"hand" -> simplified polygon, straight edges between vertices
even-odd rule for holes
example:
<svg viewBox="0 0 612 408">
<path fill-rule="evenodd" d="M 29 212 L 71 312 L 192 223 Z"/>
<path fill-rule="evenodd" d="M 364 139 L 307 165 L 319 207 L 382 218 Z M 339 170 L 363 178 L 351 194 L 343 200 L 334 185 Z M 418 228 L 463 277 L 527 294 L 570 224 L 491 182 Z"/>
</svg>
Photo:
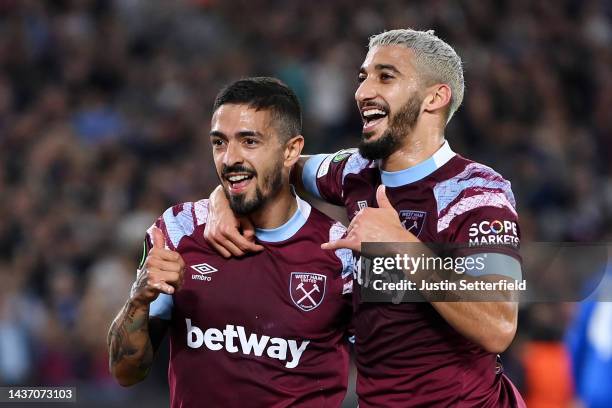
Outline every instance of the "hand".
<svg viewBox="0 0 612 408">
<path fill-rule="evenodd" d="M 226 258 L 233 256 L 239 257 L 244 255 L 248 252 L 256 252 L 264 250 L 263 246 L 259 245 L 255 243 L 255 230 L 253 224 L 245 217 L 237 218 L 231 210 L 221 186 L 218 186 L 211 194 L 209 200 L 209 208 L 207 221 L 205 226 L 204 237 L 213 248 L 221 255 Z"/>
<path fill-rule="evenodd" d="M 386 195 L 384 185 L 380 185 L 377 190 L 376 197 L 379 208 L 372 208 L 368 207 L 360 210 L 350 223 L 345 237 L 335 241 L 322 244 L 320 248 L 334 250 L 340 248 L 347 248 L 361 253 L 361 242 L 419 242 L 414 235 L 407 231 L 402 225 L 398 214 L 389 201 Z"/>
<path fill-rule="evenodd" d="M 178 252 L 166 249 L 165 240 L 163 234 L 159 228 L 153 226 L 152 236 L 153 242 L 153 246 L 148 255 L 142 268 L 138 272 L 137 279 L 132 288 L 131 295 L 131 299 L 134 303 L 142 305 L 149 304 L 157 298 L 160 293 L 171 295 L 182 286 L 185 264 L 181 256 Z"/>
</svg>

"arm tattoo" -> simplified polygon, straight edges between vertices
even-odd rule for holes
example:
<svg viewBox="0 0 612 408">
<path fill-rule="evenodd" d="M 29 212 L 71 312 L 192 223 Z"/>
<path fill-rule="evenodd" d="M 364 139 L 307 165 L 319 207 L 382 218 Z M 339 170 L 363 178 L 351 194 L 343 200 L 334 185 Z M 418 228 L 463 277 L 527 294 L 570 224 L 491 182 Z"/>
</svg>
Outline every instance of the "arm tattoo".
<svg viewBox="0 0 612 408">
<path fill-rule="evenodd" d="M 153 359 L 153 348 L 149 337 L 147 321 L 148 316 L 128 301 L 119 315 L 112 324 L 109 333 L 107 341 L 109 346 L 111 367 L 123 362 L 130 364 L 129 360 L 133 360 L 131 363 L 136 365 L 137 374 L 142 377 L 146 376 Z M 134 344 L 134 337 L 139 338 L 142 345 Z"/>
<path fill-rule="evenodd" d="M 147 282 L 144 271 L 144 269 L 139 269 L 137 272 L 137 278 L 135 282 L 133 284 L 130 291 L 130 296 L 133 297 L 138 290 L 143 288 L 146 286 Z"/>
</svg>

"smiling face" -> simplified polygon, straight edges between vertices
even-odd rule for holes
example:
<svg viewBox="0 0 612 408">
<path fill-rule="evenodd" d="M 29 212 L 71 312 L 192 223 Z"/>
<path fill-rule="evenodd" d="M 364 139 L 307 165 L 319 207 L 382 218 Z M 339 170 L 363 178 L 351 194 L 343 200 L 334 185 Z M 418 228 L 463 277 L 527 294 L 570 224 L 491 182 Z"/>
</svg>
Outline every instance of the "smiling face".
<svg viewBox="0 0 612 408">
<path fill-rule="evenodd" d="M 214 160 L 217 172 L 231 207 L 234 212 L 240 215 L 246 215 L 258 210 L 269 200 L 277 195 L 283 186 L 283 180 L 288 178 L 288 170 L 284 168 L 283 148 L 269 110 L 256 110 L 244 104 L 226 104 L 219 107 L 213 114 L 210 135 Z"/>
<path fill-rule="evenodd" d="M 413 58 L 412 51 L 404 46 L 398 45 L 374 46 L 368 53 L 360 70 L 359 77 L 360 85 L 354 95 L 363 120 L 362 139 L 359 146 L 360 152 L 363 156 L 369 159 L 381 159 L 387 157 L 398 149 L 405 138 L 415 126 L 419 117 L 424 96 L 415 68 L 411 62 Z"/>
</svg>

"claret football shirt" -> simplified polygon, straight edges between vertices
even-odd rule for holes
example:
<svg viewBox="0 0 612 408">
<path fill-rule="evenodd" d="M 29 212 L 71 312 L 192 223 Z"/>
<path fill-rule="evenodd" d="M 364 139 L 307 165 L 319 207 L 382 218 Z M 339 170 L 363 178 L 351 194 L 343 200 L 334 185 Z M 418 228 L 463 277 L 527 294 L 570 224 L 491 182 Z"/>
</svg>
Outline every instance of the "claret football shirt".
<svg viewBox="0 0 612 408">
<path fill-rule="evenodd" d="M 354 148 L 332 154 L 312 156 L 306 163 L 303 173 L 304 186 L 312 193 L 331 203 L 345 206 L 350 220 L 362 207 L 376 207 L 376 189 L 381 184 L 385 185 L 388 198 L 397 211 L 404 226 L 423 242 L 469 243 L 474 252 L 486 253 L 490 244 L 503 245 L 518 248 L 520 234 L 514 197 L 509 182 L 491 168 L 456 155 L 446 142 L 433 156 L 416 166 L 397 172 L 381 171 L 377 162 L 364 159 Z M 357 390 L 360 408 L 377 407 L 504 407 L 523 406 L 522 399 L 510 381 L 500 371 L 496 361 L 497 356 L 484 350 L 455 331 L 429 303 L 411 303 L 395 304 L 359 302 L 359 279 L 355 279 L 354 304 L 355 351 L 358 371 Z M 520 273 L 518 251 L 510 251 L 509 255 L 496 254 L 507 261 L 509 271 Z"/>
<path fill-rule="evenodd" d="M 172 296 L 160 295 L 150 306 L 150 316 L 170 320 L 170 349 L 169 378 L 171 405 L 177 407 L 340 407 L 345 395 L 348 375 L 347 329 L 351 316 L 352 271 L 353 263 L 352 252 L 345 250 L 325 251 L 320 248 L 321 243 L 340 238 L 345 232 L 344 227 L 298 198 L 298 210 L 288 222 L 276 229 L 256 231 L 257 241 L 266 248 L 261 252 L 238 258 L 224 259 L 202 237 L 208 211 L 208 200 L 181 204 L 168 209 L 154 224 L 163 230 L 168 248 L 180 252 L 186 264 L 183 287 Z M 149 229 L 147 241 L 150 248 L 151 238 Z"/>
</svg>

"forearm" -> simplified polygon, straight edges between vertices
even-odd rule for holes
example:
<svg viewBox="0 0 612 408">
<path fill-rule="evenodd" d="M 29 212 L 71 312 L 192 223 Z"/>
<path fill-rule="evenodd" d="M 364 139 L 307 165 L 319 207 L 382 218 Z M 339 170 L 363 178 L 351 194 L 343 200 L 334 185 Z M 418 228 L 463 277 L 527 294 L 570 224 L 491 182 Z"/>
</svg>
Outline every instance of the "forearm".
<svg viewBox="0 0 612 408">
<path fill-rule="evenodd" d="M 513 302 L 515 295 L 512 291 L 504 290 L 498 290 L 489 292 L 477 291 L 476 292 L 457 289 L 445 291 L 441 297 L 438 292 L 422 291 L 424 296 L 447 322 L 462 335 L 490 352 L 501 353 L 508 347 L 514 337 L 517 325 L 518 309 L 518 302 Z M 447 274 L 441 274 L 434 271 L 426 279 L 430 282 L 456 282 L 460 280 L 470 283 L 483 282 L 497 283 L 508 279 L 499 275 L 490 275 L 477 278 L 468 275 L 451 272 Z"/>
<path fill-rule="evenodd" d="M 508 347 L 514 337 L 517 325 L 518 307 L 517 302 L 432 302 L 431 304 L 438 312 L 454 329 L 465 337 L 492 353 L 501 353 Z"/>
<path fill-rule="evenodd" d="M 464 271 L 460 273 L 453 270 L 430 268 L 421 268 L 417 271 L 404 270 L 404 276 L 415 283 L 424 299 L 432 304 L 437 311 L 457 332 L 490 352 L 499 353 L 506 349 L 514 337 L 517 325 L 518 305 L 515 292 L 497 288 L 493 290 L 472 290 L 462 289 L 461 280 L 465 285 L 486 284 L 499 285 L 502 281 L 513 282 L 510 278 L 502 275 L 490 274 L 477 277 L 471 276 Z M 386 253 L 405 253 L 408 257 L 417 259 L 422 257 L 428 259 L 438 257 L 431 250 L 414 238 L 410 246 L 404 243 L 387 245 Z M 490 270 L 498 270 L 494 264 L 488 264 Z"/>
<path fill-rule="evenodd" d="M 109 331 L 107 340 L 109 348 L 109 364 L 111 373 L 121 385 L 126 386 L 132 385 L 143 380 L 147 375 L 153 360 L 154 352 L 148 328 L 149 305 L 136 305 L 129 299 L 113 322 Z"/>
</svg>

